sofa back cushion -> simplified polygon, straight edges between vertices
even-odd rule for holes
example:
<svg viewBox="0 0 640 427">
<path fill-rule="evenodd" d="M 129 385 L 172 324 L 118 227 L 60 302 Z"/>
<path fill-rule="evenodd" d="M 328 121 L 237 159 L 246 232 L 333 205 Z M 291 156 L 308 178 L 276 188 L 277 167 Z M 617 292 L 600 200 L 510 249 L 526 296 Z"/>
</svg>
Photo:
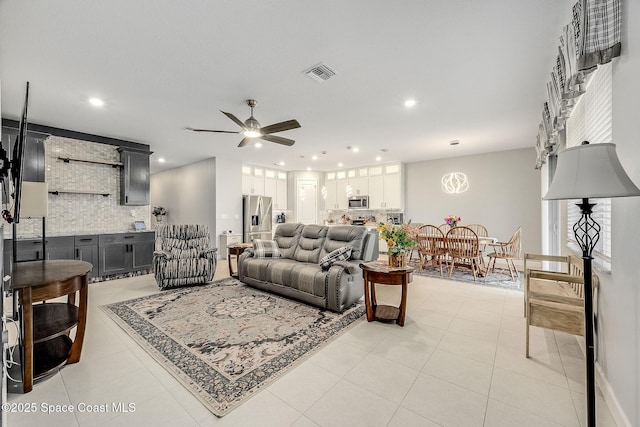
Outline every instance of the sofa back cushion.
<svg viewBox="0 0 640 427">
<path fill-rule="evenodd" d="M 207 225 L 195 224 L 172 224 L 159 227 L 156 233 L 156 249 L 170 252 L 174 258 L 188 258 L 199 257 L 202 251 L 211 247 L 209 229 Z"/>
<path fill-rule="evenodd" d="M 279 224 L 276 229 L 274 239 L 277 243 L 279 247 L 281 258 L 294 259 L 295 251 L 298 245 L 303 225 L 299 223 L 286 223 L 284 224 Z"/>
<path fill-rule="evenodd" d="M 351 259 L 362 260 L 362 255 L 365 236 L 367 233 L 367 228 L 360 226 L 332 226 L 334 227 L 329 227 L 320 256 L 323 257 L 341 247 L 348 246 L 352 248 L 351 255 Z"/>
<path fill-rule="evenodd" d="M 320 258 L 320 253 L 323 247 L 328 227 L 317 225 L 303 225 L 299 241 L 294 255 L 294 259 L 301 262 L 318 263 Z"/>
</svg>

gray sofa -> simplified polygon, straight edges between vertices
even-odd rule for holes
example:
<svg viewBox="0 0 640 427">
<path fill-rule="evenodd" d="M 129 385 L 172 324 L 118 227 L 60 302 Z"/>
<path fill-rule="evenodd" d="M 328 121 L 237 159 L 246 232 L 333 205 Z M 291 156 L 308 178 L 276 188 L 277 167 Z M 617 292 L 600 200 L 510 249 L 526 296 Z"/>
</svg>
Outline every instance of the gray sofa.
<svg viewBox="0 0 640 427">
<path fill-rule="evenodd" d="M 346 309 L 363 296 L 364 288 L 362 273 L 359 264 L 364 261 L 375 261 L 378 256 L 378 235 L 361 226 L 326 226 L 286 223 L 278 226 L 274 238 L 280 251 L 280 258 L 258 258 L 250 247 L 238 259 L 238 279 L 251 286 L 335 311 L 340 312 Z M 323 270 L 318 263 L 320 259 L 337 249 L 346 246 L 351 247 L 351 257 L 345 261 L 335 261 L 327 270 Z"/>
</svg>

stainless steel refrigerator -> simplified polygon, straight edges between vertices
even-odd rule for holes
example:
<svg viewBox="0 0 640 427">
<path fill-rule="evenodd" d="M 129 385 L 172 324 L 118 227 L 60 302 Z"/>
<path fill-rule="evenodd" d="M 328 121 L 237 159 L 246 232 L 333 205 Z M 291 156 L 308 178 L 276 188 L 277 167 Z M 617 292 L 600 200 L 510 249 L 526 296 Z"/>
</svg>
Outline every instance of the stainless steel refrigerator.
<svg viewBox="0 0 640 427">
<path fill-rule="evenodd" d="M 272 240 L 272 198 L 263 196 L 245 195 L 243 197 L 243 242 L 248 243 L 255 239 L 261 239 Z"/>
</svg>

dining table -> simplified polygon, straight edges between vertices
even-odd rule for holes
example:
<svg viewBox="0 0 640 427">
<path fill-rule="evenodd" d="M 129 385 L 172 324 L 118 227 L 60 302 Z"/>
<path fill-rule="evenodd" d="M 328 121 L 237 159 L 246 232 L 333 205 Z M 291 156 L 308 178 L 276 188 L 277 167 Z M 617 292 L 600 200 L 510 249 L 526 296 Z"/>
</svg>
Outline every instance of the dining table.
<svg viewBox="0 0 640 427">
<path fill-rule="evenodd" d="M 418 236 L 418 239 L 428 239 L 442 244 L 443 247 L 447 247 L 445 244 L 447 240 L 454 240 L 458 241 L 465 240 L 472 240 L 474 237 L 464 236 L 457 236 L 455 235 L 447 237 L 447 235 L 439 235 L 432 234 L 426 235 Z M 489 236 L 478 236 L 478 245 L 480 249 L 483 246 L 490 245 L 494 244 L 498 242 L 497 238 Z M 481 268 L 485 265 L 482 252 L 480 252 L 480 257 L 481 263 L 479 271 L 479 276 L 485 276 L 487 272 L 486 268 Z M 469 264 L 457 263 L 456 266 L 464 266 L 470 268 Z M 447 255 L 445 252 L 445 256 Z"/>
</svg>

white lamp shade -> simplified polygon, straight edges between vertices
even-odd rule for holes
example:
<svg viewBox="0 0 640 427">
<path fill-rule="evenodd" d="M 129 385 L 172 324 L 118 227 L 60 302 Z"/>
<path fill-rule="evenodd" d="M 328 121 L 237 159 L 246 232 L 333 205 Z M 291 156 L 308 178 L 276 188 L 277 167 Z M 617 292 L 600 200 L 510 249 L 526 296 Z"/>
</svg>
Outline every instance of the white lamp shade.
<svg viewBox="0 0 640 427">
<path fill-rule="evenodd" d="M 640 191 L 625 172 L 616 153 L 615 144 L 608 143 L 600 144 L 586 144 L 569 148 L 558 154 L 557 166 L 553 180 L 550 185 L 549 190 L 542 200 L 580 199 L 585 198 L 606 198 L 636 196 L 640 196 Z"/>
<path fill-rule="evenodd" d="M 20 217 L 46 217 L 48 214 L 48 183 L 23 181 L 22 186 L 20 209 Z"/>
</svg>

